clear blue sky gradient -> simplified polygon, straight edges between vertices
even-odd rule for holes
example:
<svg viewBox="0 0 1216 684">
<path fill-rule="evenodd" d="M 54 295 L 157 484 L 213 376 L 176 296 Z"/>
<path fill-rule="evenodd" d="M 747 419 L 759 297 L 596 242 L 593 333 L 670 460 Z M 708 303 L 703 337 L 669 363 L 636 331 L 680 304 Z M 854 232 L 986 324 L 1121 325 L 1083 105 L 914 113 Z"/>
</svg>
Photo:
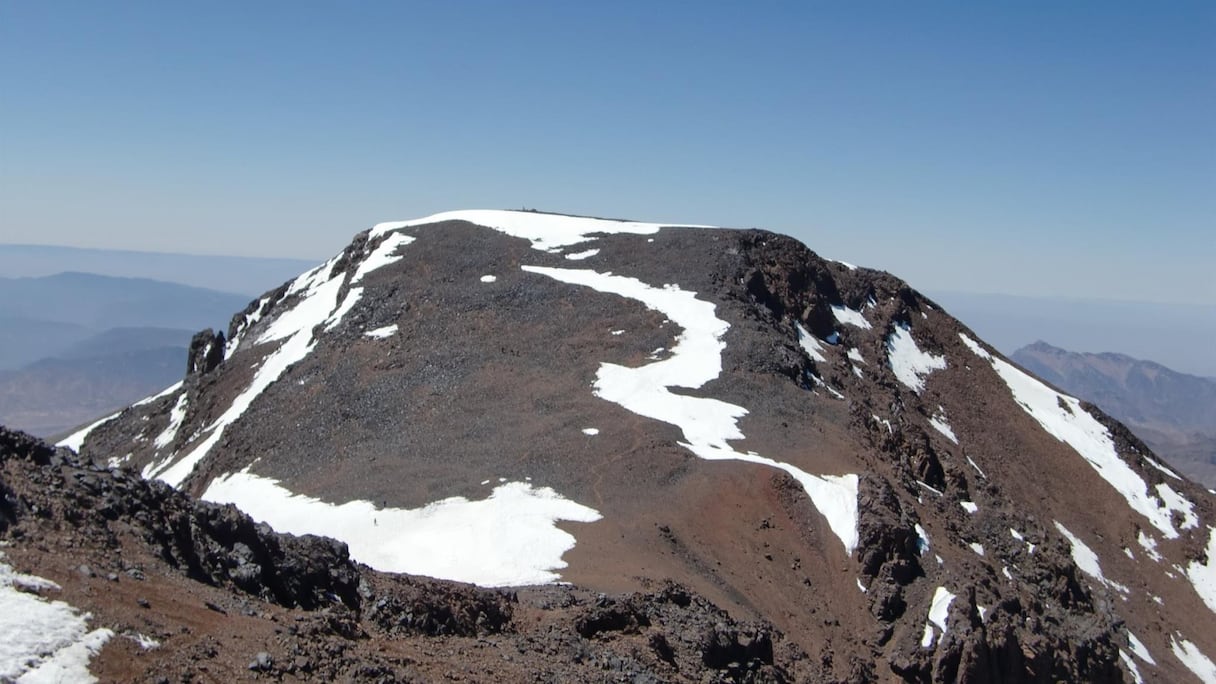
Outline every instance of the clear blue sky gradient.
<svg viewBox="0 0 1216 684">
<path fill-rule="evenodd" d="M 827 256 L 890 270 L 920 288 L 1199 303 L 1216 300 L 1216 3 L 1028 2 L 995 3 L 429 2 L 0 2 L 0 241 L 319 259 L 342 248 L 352 234 L 377 222 L 457 208 L 531 207 L 576 213 L 769 229 L 792 234 Z"/>
</svg>

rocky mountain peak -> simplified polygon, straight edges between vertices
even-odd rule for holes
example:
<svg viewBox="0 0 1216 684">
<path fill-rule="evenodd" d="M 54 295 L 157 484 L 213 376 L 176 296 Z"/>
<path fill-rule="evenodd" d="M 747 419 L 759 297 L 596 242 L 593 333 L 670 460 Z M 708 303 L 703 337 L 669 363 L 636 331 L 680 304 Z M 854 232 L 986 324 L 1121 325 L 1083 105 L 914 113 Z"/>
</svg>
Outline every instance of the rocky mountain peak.
<svg viewBox="0 0 1216 684">
<path fill-rule="evenodd" d="M 663 225 L 526 212 L 467 211 L 375 226 L 325 263 L 257 299 L 232 320 L 220 363 L 66 440 L 88 458 L 139 472 L 204 500 L 235 506 L 279 532 L 324 535 L 345 542 L 352 558 L 376 569 L 505 588 L 567 582 L 589 591 L 625 597 L 671 581 L 742 620 L 763 622 L 816 666 L 802 673 L 816 680 L 1172 680 L 1207 675 L 1214 642 L 1216 499 L 1163 464 L 1110 417 L 1022 372 L 932 302 L 892 275 L 823 258 L 794 239 L 762 231 Z M 605 624 L 653 637 L 656 619 L 617 600 L 575 631 L 593 640 Z M 702 652 L 702 663 L 770 662 L 770 637 L 756 632 Z"/>
</svg>

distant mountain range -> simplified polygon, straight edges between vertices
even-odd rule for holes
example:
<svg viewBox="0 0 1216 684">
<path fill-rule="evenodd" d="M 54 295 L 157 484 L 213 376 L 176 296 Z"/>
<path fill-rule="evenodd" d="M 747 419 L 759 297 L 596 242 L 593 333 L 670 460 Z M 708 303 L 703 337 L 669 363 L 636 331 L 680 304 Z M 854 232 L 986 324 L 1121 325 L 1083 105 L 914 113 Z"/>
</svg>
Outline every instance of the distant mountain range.
<svg viewBox="0 0 1216 684">
<path fill-rule="evenodd" d="M 1081 353 L 1068 351 L 1040 341 L 1014 351 L 1011 358 L 1025 368 L 1067 392 L 1089 401 L 1126 424 L 1152 449 L 1186 475 L 1211 487 L 1216 487 L 1216 381 L 1177 372 L 1159 364 L 1116 353 Z"/>
<path fill-rule="evenodd" d="M 141 278 L 124 278 L 71 272 L 40 277 L 0 278 L 0 422 L 43 436 L 54 435 L 169 385 L 184 371 L 189 340 L 200 328 L 225 328 L 233 310 L 245 307 L 248 296 Z"/>
<path fill-rule="evenodd" d="M 10 278 L 47 276 L 72 271 L 126 278 L 143 278 L 226 292 L 239 293 L 249 298 L 294 277 L 300 272 L 315 265 L 314 261 L 294 259 L 198 255 L 34 245 L 0 244 L 0 272 Z"/>
</svg>

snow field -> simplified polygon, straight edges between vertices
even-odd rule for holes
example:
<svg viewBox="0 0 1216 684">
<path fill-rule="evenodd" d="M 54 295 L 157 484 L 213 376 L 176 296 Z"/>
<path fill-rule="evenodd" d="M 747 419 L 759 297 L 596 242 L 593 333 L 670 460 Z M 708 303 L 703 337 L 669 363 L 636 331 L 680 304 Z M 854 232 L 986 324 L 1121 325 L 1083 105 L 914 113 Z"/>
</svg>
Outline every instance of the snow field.
<svg viewBox="0 0 1216 684">
<path fill-rule="evenodd" d="M 543 584 L 560 580 L 556 570 L 567 567 L 561 556 L 576 545 L 574 536 L 556 527 L 558 521 L 593 522 L 602 518 L 597 511 L 564 498 L 551 489 L 522 482 L 504 482 L 495 487 L 488 498 L 476 501 L 454 496 L 416 509 L 378 508 L 369 501 L 356 500 L 338 504 L 291 492 L 274 479 L 254 475 L 247 469 L 215 478 L 201 498 L 217 503 L 233 503 L 255 519 L 267 523 L 278 532 L 325 535 L 347 542 L 352 558 L 381 571 L 416 574 L 492 587 Z"/>
<path fill-rule="evenodd" d="M 3 561 L 4 554 L 0 551 L 0 682 L 97 682 L 88 669 L 89 661 L 113 635 L 111 630 L 103 628 L 89 631 L 88 627 L 89 613 L 82 614 L 65 602 L 47 600 L 33 592 L 59 589 L 58 585 L 42 578 L 18 573 Z"/>
</svg>

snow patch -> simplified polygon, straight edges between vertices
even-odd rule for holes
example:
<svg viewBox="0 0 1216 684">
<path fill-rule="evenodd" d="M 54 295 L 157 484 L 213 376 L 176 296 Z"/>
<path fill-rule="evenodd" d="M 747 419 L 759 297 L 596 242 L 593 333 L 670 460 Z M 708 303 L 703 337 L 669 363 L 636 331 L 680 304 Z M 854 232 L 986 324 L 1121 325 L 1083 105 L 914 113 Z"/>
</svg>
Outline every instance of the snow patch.
<svg viewBox="0 0 1216 684">
<path fill-rule="evenodd" d="M 136 643 L 142 650 L 153 650 L 160 647 L 161 643 L 158 641 L 141 633 L 129 633 L 124 636 Z"/>
<path fill-rule="evenodd" d="M 921 351 L 914 340 L 909 326 L 905 323 L 898 323 L 886 341 L 889 365 L 898 380 L 907 387 L 918 394 L 924 390 L 925 386 L 924 378 L 933 371 L 947 368 L 946 357 Z"/>
<path fill-rule="evenodd" d="M 943 496 L 943 492 L 922 481 L 916 480 L 917 484 L 933 493 L 934 494 L 939 497 Z"/>
<path fill-rule="evenodd" d="M 1161 554 L 1156 550 L 1157 542 L 1155 538 L 1147 535 L 1141 530 L 1138 536 L 1138 542 L 1148 556 L 1155 562 L 1161 562 L 1162 558 Z"/>
<path fill-rule="evenodd" d="M 939 405 L 939 412 L 932 416 L 929 421 L 932 427 L 954 444 L 959 444 L 957 437 L 946 419 L 943 409 Z"/>
<path fill-rule="evenodd" d="M 393 324 L 385 327 L 378 328 L 364 332 L 363 336 L 376 339 L 382 339 L 390 337 L 396 334 L 398 330 L 398 324 Z"/>
<path fill-rule="evenodd" d="M 928 551 L 930 547 L 930 543 L 926 530 L 918 523 L 914 526 L 918 539 L 917 543 L 918 549 L 918 554 L 922 555 Z"/>
<path fill-rule="evenodd" d="M 1159 497 L 1164 504 L 1165 508 L 1182 516 L 1181 529 L 1192 529 L 1198 527 L 1199 520 L 1195 513 L 1193 504 L 1166 483 L 1159 483 L 1155 488 Z"/>
<path fill-rule="evenodd" d="M 970 455 L 966 455 L 966 459 L 968 462 L 976 471 L 983 479 L 987 479 L 986 475 L 977 463 L 972 459 Z"/>
<path fill-rule="evenodd" d="M 981 557 L 985 556 L 985 551 L 983 546 L 978 543 L 973 542 L 968 544 L 972 551 Z"/>
<path fill-rule="evenodd" d="M 924 627 L 921 643 L 921 647 L 926 649 L 932 647 L 935 639 L 935 635 L 931 624 L 926 623 Z"/>
<path fill-rule="evenodd" d="M 859 363 L 864 364 L 866 363 L 862 355 L 858 349 L 854 347 L 849 349 L 846 355 L 850 359 Z"/>
<path fill-rule="evenodd" d="M 12 567 L 3 562 L 4 554 L 0 552 L 0 681 L 43 682 L 97 682 L 88 669 L 89 661 L 114 634 L 111 630 L 103 628 L 88 631 L 89 613 L 81 613 L 64 601 L 49 601 L 32 592 L 58 590 L 59 586 L 49 580 L 16 572 Z"/>
<path fill-rule="evenodd" d="M 348 312 L 352 310 L 362 296 L 363 288 L 359 287 L 353 287 L 348 289 L 347 294 L 340 305 L 329 315 L 325 321 L 325 331 L 329 332 L 336 328 Z"/>
<path fill-rule="evenodd" d="M 1129 630 L 1127 634 L 1130 646 L 1134 654 L 1143 661 L 1151 665 L 1156 666 L 1157 664 L 1142 642 Z"/>
<path fill-rule="evenodd" d="M 162 449 L 169 446 L 175 438 L 186 414 L 188 392 L 182 392 L 170 413 L 170 421 L 167 427 L 154 439 L 154 443 L 157 449 Z"/>
<path fill-rule="evenodd" d="M 365 276 L 378 269 L 391 264 L 401 259 L 402 255 L 397 254 L 398 249 L 415 241 L 414 237 L 398 233 L 394 233 L 385 238 L 360 264 L 351 281 L 351 286 L 359 283 Z"/>
<path fill-rule="evenodd" d="M 835 319 L 840 323 L 868 330 L 872 328 L 872 326 L 862 313 L 842 305 L 832 305 L 832 309 Z"/>
<path fill-rule="evenodd" d="M 1010 389 L 1016 402 L 1050 434 L 1072 447 L 1105 480 L 1125 499 L 1131 508 L 1142 515 L 1168 539 L 1180 536 L 1172 521 L 1173 512 L 1178 512 L 1184 516 L 1184 527 L 1197 525 L 1191 503 L 1164 484 L 1157 487 L 1158 496 L 1154 497 L 1144 479 L 1119 457 L 1108 429 L 1082 408 L 1078 399 L 1054 391 L 1039 381 L 1006 362 L 993 356 L 965 334 L 960 333 L 960 338 L 974 353 L 988 361 Z"/>
<path fill-rule="evenodd" d="M 1136 664 L 1125 651 L 1119 649 L 1119 655 L 1133 678 L 1134 684 L 1143 684 L 1144 680 Z"/>
<path fill-rule="evenodd" d="M 679 427 L 686 441 L 679 444 L 705 460 L 737 460 L 770 466 L 784 471 L 798 480 L 850 556 L 857 545 L 857 474 L 815 476 L 787 463 L 730 447 L 728 441 L 745 439 L 736 422 L 748 409 L 716 399 L 671 392 L 672 387 L 696 389 L 721 375 L 723 338 L 729 324 L 716 316 L 714 304 L 697 298 L 696 293 L 671 285 L 656 288 L 637 279 L 585 270 L 522 266 L 525 271 L 633 299 L 665 315 L 683 330 L 666 358 L 635 368 L 601 362 L 593 387 L 596 395 L 643 416 Z"/>
<path fill-rule="evenodd" d="M 599 434 L 599 430 L 596 428 L 582 428 L 582 433 L 589 436 L 595 436 Z"/>
<path fill-rule="evenodd" d="M 1158 461 L 1142 454 L 1143 460 L 1153 467 L 1176 480 L 1182 481 L 1182 479 L 1179 475 Z"/>
<path fill-rule="evenodd" d="M 811 377 L 813 384 L 824 388 L 834 397 L 839 400 L 845 400 L 845 396 L 837 390 L 826 383 L 816 376 L 812 375 Z"/>
<path fill-rule="evenodd" d="M 893 428 L 889 420 L 880 418 L 877 414 L 872 414 L 872 417 L 875 422 L 881 425 L 885 425 L 887 429 L 889 434 L 893 434 Z"/>
<path fill-rule="evenodd" d="M 560 578 L 555 571 L 567 565 L 560 557 L 575 546 L 575 537 L 555 526 L 558 521 L 593 522 L 602 518 L 596 510 L 569 500 L 547 487 L 536 488 L 525 482 L 506 482 L 494 488 L 488 499 L 473 501 L 460 497 L 447 498 L 416 509 L 378 508 L 369 501 L 358 500 L 335 504 L 292 492 L 275 480 L 251 474 L 248 468 L 212 480 L 202 498 L 210 502 L 235 504 L 253 518 L 266 523 L 281 533 L 326 535 L 347 543 L 351 557 L 381 571 L 416 574 L 486 586 L 509 586 L 552 583 Z"/>
<path fill-rule="evenodd" d="M 799 344 L 809 358 L 815 361 L 826 363 L 827 360 L 823 353 L 823 349 L 818 340 L 801 325 L 801 323 L 795 323 L 798 334 Z"/>
<path fill-rule="evenodd" d="M 497 277 L 493 275 L 488 274 L 480 277 L 480 282 L 485 283 L 493 283 L 497 281 Z"/>
<path fill-rule="evenodd" d="M 183 387 L 184 381 L 179 381 L 177 382 L 158 393 L 140 400 L 131 405 L 133 407 L 137 407 L 149 404 L 157 400 L 171 395 L 175 393 Z"/>
<path fill-rule="evenodd" d="M 956 596 L 940 585 L 935 591 L 928 613 L 928 620 L 925 633 L 922 639 L 922 647 L 928 648 L 933 645 L 934 637 L 931 626 L 936 626 L 942 636 L 948 632 L 947 620 L 950 606 Z"/>
<path fill-rule="evenodd" d="M 973 502 L 969 501 L 961 501 L 960 506 L 969 514 L 975 514 L 978 510 L 978 505 Z"/>
<path fill-rule="evenodd" d="M 1102 584 L 1125 594 L 1129 591 L 1128 587 L 1107 579 L 1102 572 L 1097 554 L 1074 534 L 1058 521 L 1054 521 L 1055 526 L 1059 532 L 1067 538 L 1071 546 L 1071 555 L 1074 562 L 1082 571 Z"/>
<path fill-rule="evenodd" d="M 565 257 L 568 260 L 582 260 L 593 256 L 599 253 L 600 249 L 590 249 L 588 250 L 574 253 L 566 254 Z"/>
</svg>

